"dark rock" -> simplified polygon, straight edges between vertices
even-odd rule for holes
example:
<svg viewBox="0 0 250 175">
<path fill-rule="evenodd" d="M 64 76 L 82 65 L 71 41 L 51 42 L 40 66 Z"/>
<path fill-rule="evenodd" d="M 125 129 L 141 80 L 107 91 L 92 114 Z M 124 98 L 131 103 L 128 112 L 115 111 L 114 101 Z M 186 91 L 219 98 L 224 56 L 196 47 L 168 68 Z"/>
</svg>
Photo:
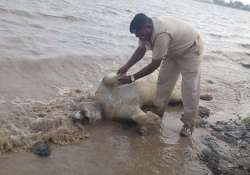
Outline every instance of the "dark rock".
<svg viewBox="0 0 250 175">
<path fill-rule="evenodd" d="M 203 161 L 212 172 L 213 174 L 218 175 L 244 175 L 249 174 L 250 164 L 249 165 L 250 159 L 250 142 L 248 142 L 250 137 L 250 132 L 243 123 L 239 122 L 239 120 L 230 120 L 228 121 L 219 121 L 214 124 L 210 124 L 210 128 L 211 128 L 210 132 L 213 136 L 209 135 L 201 136 L 199 140 L 201 144 L 199 153 L 198 155 L 201 161 Z"/>
<path fill-rule="evenodd" d="M 220 160 L 221 159 L 220 156 L 219 152 L 221 152 L 221 150 L 217 150 L 220 148 L 217 144 L 213 137 L 207 135 L 200 138 L 201 143 L 205 145 L 207 147 L 202 150 L 200 155 L 199 157 L 201 161 L 205 162 L 207 166 L 213 173 L 214 174 L 218 175 L 221 174 L 221 170 L 219 166 Z"/>
<path fill-rule="evenodd" d="M 245 127 L 250 126 L 250 116 L 248 117 L 243 118 L 245 119 L 239 119 L 243 122 L 242 123 L 246 125 L 247 126 Z"/>
<path fill-rule="evenodd" d="M 223 131 L 224 127 L 219 125 L 211 124 L 210 126 L 214 131 L 218 131 L 219 132 Z"/>
<path fill-rule="evenodd" d="M 200 118 L 196 120 L 196 127 L 199 128 L 199 127 L 204 128 L 208 128 L 210 124 L 209 123 L 209 122 L 203 119 Z"/>
<path fill-rule="evenodd" d="M 75 91 L 76 93 L 80 93 L 83 92 L 79 89 L 76 89 Z"/>
<path fill-rule="evenodd" d="M 210 114 L 210 109 L 207 108 L 202 106 L 199 106 L 198 113 L 199 111 L 199 116 L 202 118 L 208 118 Z"/>
<path fill-rule="evenodd" d="M 225 121 L 218 121 L 217 120 L 216 125 L 227 125 L 229 123 Z"/>
<path fill-rule="evenodd" d="M 43 141 L 38 141 L 40 142 L 36 142 L 32 147 L 32 151 L 33 153 L 42 157 L 46 157 L 50 155 L 51 152 L 49 146 L 47 142 Z"/>
<path fill-rule="evenodd" d="M 244 141 L 248 143 L 250 143 L 250 142 L 247 141 L 250 141 L 250 133 L 245 126 L 245 125 L 233 120 L 231 120 L 227 122 L 224 121 L 220 122 L 216 122 L 215 124 L 211 124 L 210 126 L 213 130 L 211 133 L 212 135 L 225 142 L 231 144 L 236 144 L 239 142 Z"/>
<path fill-rule="evenodd" d="M 200 99 L 207 101 L 211 101 L 213 99 L 212 95 L 208 94 L 202 94 L 201 96 L 200 94 Z"/>
<path fill-rule="evenodd" d="M 212 131 L 211 134 L 218 139 L 219 139 L 227 143 L 232 144 L 237 144 L 237 139 L 234 139 L 236 138 L 226 136 L 224 132 L 220 132 Z"/>
<path fill-rule="evenodd" d="M 38 113 L 37 116 L 41 118 L 43 118 L 47 115 L 44 113 Z"/>
<path fill-rule="evenodd" d="M 219 158 L 218 154 L 217 154 L 213 152 L 209 149 L 206 149 L 202 150 L 200 157 L 200 161 L 201 160 L 206 163 L 208 168 L 214 173 L 212 174 L 218 175 L 216 174 L 221 174 L 221 171 L 218 166 L 219 166 Z"/>
<path fill-rule="evenodd" d="M 206 135 L 204 137 L 203 135 L 200 139 L 201 143 L 205 145 L 210 149 L 217 154 L 217 153 L 222 152 L 222 151 L 216 141 L 215 138 L 211 137 L 213 136 Z"/>
<path fill-rule="evenodd" d="M 227 152 L 222 145 L 217 144 L 217 140 L 214 138 L 208 135 L 204 136 L 202 136 L 199 141 L 204 145 L 205 145 L 200 152 L 199 156 L 200 160 L 204 162 L 207 166 L 213 173 L 215 175 L 245 175 L 246 171 L 249 166 L 248 165 L 248 159 L 244 160 L 239 157 L 236 156 L 239 151 L 239 150 L 235 149 L 235 148 L 230 150 L 233 152 Z"/>
<path fill-rule="evenodd" d="M 250 64 L 244 63 L 239 63 L 244 67 L 250 69 Z"/>
<path fill-rule="evenodd" d="M 215 83 L 211 80 L 207 80 L 207 83 L 212 84 L 213 84 Z"/>
<path fill-rule="evenodd" d="M 250 174 L 250 166 L 248 169 L 247 167 L 247 172 L 249 172 Z"/>
<path fill-rule="evenodd" d="M 235 131 L 227 131 L 225 132 L 225 136 L 230 137 L 231 137 L 238 140 L 242 138 L 245 133 L 243 132 L 245 131 L 239 130 L 236 129 Z"/>
</svg>

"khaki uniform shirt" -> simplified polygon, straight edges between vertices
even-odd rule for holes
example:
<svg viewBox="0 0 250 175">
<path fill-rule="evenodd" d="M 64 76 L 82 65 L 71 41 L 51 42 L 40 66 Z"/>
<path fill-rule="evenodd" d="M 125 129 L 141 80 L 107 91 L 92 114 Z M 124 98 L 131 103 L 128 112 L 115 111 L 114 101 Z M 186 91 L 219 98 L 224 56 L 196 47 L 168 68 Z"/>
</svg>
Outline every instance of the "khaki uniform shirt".
<svg viewBox="0 0 250 175">
<path fill-rule="evenodd" d="M 174 18 L 170 17 L 154 17 L 156 18 L 152 18 L 153 24 L 153 31 L 150 42 L 144 41 L 139 40 L 139 46 L 146 47 L 148 51 L 149 50 L 152 50 L 152 59 L 162 59 L 167 57 L 168 56 L 176 56 L 180 55 L 186 51 L 184 50 L 186 50 L 193 45 L 197 38 L 197 32 L 192 29 L 189 25 L 183 22 L 179 21 Z"/>
</svg>

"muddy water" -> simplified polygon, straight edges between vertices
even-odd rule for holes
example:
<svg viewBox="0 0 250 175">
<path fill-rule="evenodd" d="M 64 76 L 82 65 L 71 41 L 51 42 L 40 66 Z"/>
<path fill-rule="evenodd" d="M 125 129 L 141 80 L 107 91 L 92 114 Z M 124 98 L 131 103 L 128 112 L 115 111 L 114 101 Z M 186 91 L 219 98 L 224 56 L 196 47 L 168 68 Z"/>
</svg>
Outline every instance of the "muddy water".
<svg viewBox="0 0 250 175">
<path fill-rule="evenodd" d="M 177 117 L 176 113 L 171 113 L 171 117 L 169 116 L 167 122 L 165 118 L 163 124 L 160 135 L 157 131 L 149 136 L 141 137 L 135 134 L 134 130 L 125 128 L 120 124 L 115 122 L 103 121 L 89 128 L 90 136 L 87 140 L 81 143 L 62 147 L 54 146 L 52 148 L 52 155 L 47 158 L 41 158 L 36 156 L 31 153 L 15 153 L 2 155 L 0 158 L 0 174 L 16 175 L 23 174 L 30 175 L 35 174 L 40 175 L 40 174 L 71 175 L 75 174 L 94 175 L 100 174 L 107 175 L 112 175 L 141 174 L 145 175 L 160 174 L 166 174 L 170 175 L 181 174 L 204 174 L 209 171 L 197 163 L 198 167 L 190 167 L 186 166 L 191 157 L 189 151 L 192 145 L 192 140 L 179 137 L 178 132 L 181 125 L 179 121 L 173 117 Z"/>
<path fill-rule="evenodd" d="M 53 174 L 144 174 L 205 174 L 209 171 L 202 165 L 198 162 L 192 159 L 192 144 L 187 140 L 180 138 L 178 134 L 181 127 L 181 122 L 177 119 L 181 116 L 181 112 L 167 113 L 163 121 L 162 129 L 160 133 L 154 133 L 152 136 L 140 137 L 130 130 L 124 130 L 119 124 L 115 123 L 105 122 L 85 128 L 90 137 L 84 139 L 81 143 L 64 146 L 52 146 L 52 154 L 49 158 L 41 159 L 28 152 L 18 153 L 1 154 L 0 159 L 0 174 L 40 174 L 44 173 Z M 66 58 L 62 59 L 59 58 L 55 59 L 36 61 L 32 62 L 32 67 L 37 70 L 36 74 L 30 74 L 28 69 L 20 69 L 27 60 L 19 61 L 6 60 L 5 65 L 11 69 L 1 69 L 4 81 L 8 77 L 10 81 L 6 81 L 5 86 L 1 85 L 2 90 L 5 92 L 1 102 L 1 131 L 6 132 L 13 137 L 20 137 L 33 131 L 30 128 L 36 120 L 40 118 L 38 113 L 29 113 L 24 106 L 31 106 L 40 98 L 47 109 L 51 111 L 44 118 L 53 122 L 58 117 L 68 120 L 66 114 L 71 111 L 68 108 L 68 101 L 71 105 L 71 96 L 80 96 L 85 94 L 71 94 L 71 89 L 79 88 L 83 90 L 91 81 L 96 82 L 91 84 L 94 90 L 98 82 L 96 79 L 100 79 L 104 73 L 115 69 L 119 64 L 115 58 L 106 59 L 110 66 L 100 69 L 93 69 L 98 66 L 100 58 L 84 57 L 76 57 L 71 60 Z M 210 93 L 215 98 L 209 102 L 200 100 L 200 105 L 208 107 L 211 111 L 210 120 L 214 121 L 229 118 L 236 118 L 239 116 L 246 116 L 250 113 L 248 105 L 250 101 L 249 94 L 250 87 L 249 80 L 249 70 L 241 65 L 239 60 L 235 60 L 235 58 L 246 61 L 249 57 L 245 54 L 236 54 L 228 52 L 223 54 L 213 53 L 205 55 L 202 68 L 202 92 Z M 57 102 L 58 98 L 67 101 L 64 103 Z M 15 81 L 21 81 L 17 84 L 10 82 Z M 48 103 L 52 99 L 56 103 Z M 82 67 L 81 64 L 91 66 Z M 15 68 L 15 72 L 8 71 Z M 96 76 L 89 76 L 94 72 Z M 202 131 L 198 130 L 194 133 L 199 133 Z M 27 88 L 19 88 L 20 85 Z M 24 84 L 20 83 L 23 81 L 27 82 Z M 145 64 L 146 60 L 140 64 Z M 15 77 L 20 77 L 20 79 L 15 79 Z M 36 89 L 40 86 L 40 90 Z M 50 69 L 52 67 L 57 69 Z"/>
</svg>

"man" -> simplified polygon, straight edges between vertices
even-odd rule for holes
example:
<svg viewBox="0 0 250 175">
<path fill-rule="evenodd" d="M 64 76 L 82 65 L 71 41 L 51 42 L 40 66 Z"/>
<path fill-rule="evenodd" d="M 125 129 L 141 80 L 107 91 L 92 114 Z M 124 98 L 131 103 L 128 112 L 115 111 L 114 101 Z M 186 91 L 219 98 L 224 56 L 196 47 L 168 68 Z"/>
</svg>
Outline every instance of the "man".
<svg viewBox="0 0 250 175">
<path fill-rule="evenodd" d="M 154 102 L 160 111 L 163 111 L 168 102 L 177 80 L 180 74 L 182 75 L 182 82 L 181 86 L 182 90 L 182 97 L 184 109 L 184 114 L 181 119 L 184 124 L 179 135 L 186 137 L 191 136 L 194 129 L 194 123 L 197 115 L 200 92 L 200 66 L 202 55 L 202 43 L 198 33 L 185 23 L 170 17 L 160 17 L 150 18 L 141 13 L 135 16 L 131 22 L 130 27 L 130 32 L 134 34 L 139 40 L 139 45 L 132 56 L 126 64 L 119 69 L 117 73 L 122 76 L 119 79 L 120 84 L 128 84 L 153 72 L 161 65 L 158 79 L 156 96 Z M 126 73 L 127 71 L 144 56 L 147 50 L 152 50 L 152 62 L 133 75 L 127 76 Z"/>
</svg>

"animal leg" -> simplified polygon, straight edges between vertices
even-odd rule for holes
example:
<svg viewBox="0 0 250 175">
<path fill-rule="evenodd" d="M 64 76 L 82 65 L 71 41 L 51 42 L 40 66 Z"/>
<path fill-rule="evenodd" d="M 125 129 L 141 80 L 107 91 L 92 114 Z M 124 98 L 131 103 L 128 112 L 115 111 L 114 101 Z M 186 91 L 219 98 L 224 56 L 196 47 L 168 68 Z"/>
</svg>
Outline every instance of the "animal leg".
<svg viewBox="0 0 250 175">
<path fill-rule="evenodd" d="M 157 125 L 159 124 L 161 120 L 159 116 L 149 111 L 145 113 L 144 111 L 143 111 L 138 107 L 134 113 L 131 117 L 132 121 L 133 120 L 137 123 L 142 126 Z"/>
</svg>

